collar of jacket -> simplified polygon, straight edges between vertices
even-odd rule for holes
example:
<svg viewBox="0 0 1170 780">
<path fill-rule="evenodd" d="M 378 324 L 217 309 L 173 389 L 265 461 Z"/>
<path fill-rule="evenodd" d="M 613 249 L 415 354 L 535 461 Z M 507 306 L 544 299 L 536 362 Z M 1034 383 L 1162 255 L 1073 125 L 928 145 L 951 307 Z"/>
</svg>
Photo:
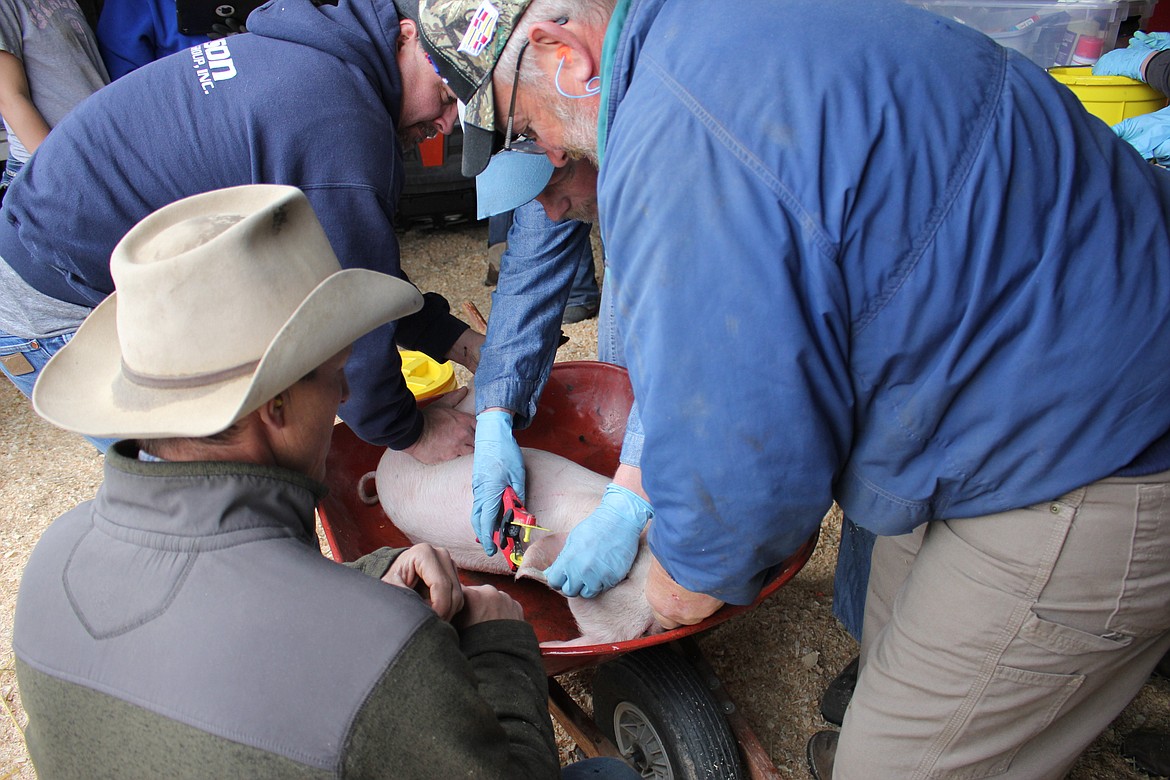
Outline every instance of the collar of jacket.
<svg viewBox="0 0 1170 780">
<path fill-rule="evenodd" d="M 195 549 L 210 543 L 217 545 L 240 543 L 277 536 L 294 536 L 319 549 L 316 536 L 315 507 L 327 493 L 327 488 L 311 478 L 283 468 L 248 463 L 220 461 L 166 462 L 139 461 L 134 443 L 122 441 L 107 451 L 104 472 L 105 480 L 94 500 L 94 522 L 112 535 L 145 546 L 172 550 Z"/>
</svg>

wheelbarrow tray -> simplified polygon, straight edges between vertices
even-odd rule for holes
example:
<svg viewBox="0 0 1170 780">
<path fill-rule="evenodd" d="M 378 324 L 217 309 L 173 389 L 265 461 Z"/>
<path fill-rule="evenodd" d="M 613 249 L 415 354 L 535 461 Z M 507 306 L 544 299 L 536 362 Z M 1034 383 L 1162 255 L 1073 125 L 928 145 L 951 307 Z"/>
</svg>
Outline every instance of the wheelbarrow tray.
<svg viewBox="0 0 1170 780">
<path fill-rule="evenodd" d="M 593 361 L 555 363 L 532 425 L 515 435 L 520 445 L 551 451 L 607 476 L 617 469 L 626 417 L 633 399 L 626 372 L 617 366 Z M 367 505 L 360 499 L 358 485 L 364 474 L 376 469 L 384 449 L 361 441 L 343 422 L 336 425 L 327 462 L 326 483 L 330 491 L 319 507 L 319 517 L 334 559 L 345 563 L 384 546 L 401 547 L 412 544 L 378 505 Z M 796 575 L 811 555 L 816 543 L 815 534 L 785 562 L 751 605 L 727 605 L 697 624 L 615 643 L 541 649 L 546 672 L 551 676 L 600 664 L 621 654 L 691 636 L 755 607 Z M 538 582 L 473 571 L 460 571 L 465 584 L 490 584 L 508 593 L 520 603 L 540 642 L 570 640 L 579 636 L 565 597 Z"/>
</svg>

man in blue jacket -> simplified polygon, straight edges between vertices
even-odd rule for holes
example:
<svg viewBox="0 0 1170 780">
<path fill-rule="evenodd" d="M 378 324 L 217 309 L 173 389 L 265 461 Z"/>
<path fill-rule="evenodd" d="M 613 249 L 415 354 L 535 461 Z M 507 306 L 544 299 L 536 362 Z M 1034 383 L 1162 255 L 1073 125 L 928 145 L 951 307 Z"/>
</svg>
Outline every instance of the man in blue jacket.
<svg viewBox="0 0 1170 780">
<path fill-rule="evenodd" d="M 402 138 L 411 143 L 432 133 L 450 131 L 457 118 L 455 99 L 419 45 L 415 22 L 400 19 L 391 3 L 357 0 L 318 5 L 310 0 L 285 0 L 268 4 L 249 16 L 249 33 L 217 40 L 144 66 L 104 88 L 63 121 L 30 162 L 0 215 L 0 357 L 5 373 L 28 395 L 40 366 L 69 339 L 85 316 L 113 290 L 108 261 L 115 244 L 137 221 L 162 205 L 202 191 L 250 183 L 292 184 L 306 193 L 344 267 L 363 267 L 403 277 L 392 219 L 403 183 Z M 373 443 L 406 450 L 428 463 L 472 451 L 475 419 L 440 403 L 420 412 L 402 376 L 395 343 L 474 368 L 481 338 L 448 312 L 445 300 L 429 294 L 422 312 L 382 326 L 358 340 L 348 370 L 353 393 L 340 414 L 359 436 Z"/>
<path fill-rule="evenodd" d="M 556 166 L 581 155 L 599 163 L 599 207 L 625 351 L 645 430 L 643 485 L 656 510 L 648 540 L 655 559 L 646 592 L 665 626 L 696 622 L 724 602 L 749 603 L 776 565 L 813 532 L 834 499 L 860 526 L 878 534 L 867 599 L 859 681 L 835 751 L 835 777 L 1009 776 L 1058 778 L 1138 689 L 1170 643 L 1170 380 L 1170 176 L 1147 163 L 1039 68 L 975 31 L 901 3 L 744 0 L 711 24 L 709 5 L 678 0 L 500 0 L 490 25 L 466 14 L 479 3 L 429 1 L 419 6 L 424 42 L 467 108 L 466 173 L 485 165 L 497 130 L 508 148 L 539 147 Z M 711 355 L 734 383 L 709 377 Z"/>
</svg>

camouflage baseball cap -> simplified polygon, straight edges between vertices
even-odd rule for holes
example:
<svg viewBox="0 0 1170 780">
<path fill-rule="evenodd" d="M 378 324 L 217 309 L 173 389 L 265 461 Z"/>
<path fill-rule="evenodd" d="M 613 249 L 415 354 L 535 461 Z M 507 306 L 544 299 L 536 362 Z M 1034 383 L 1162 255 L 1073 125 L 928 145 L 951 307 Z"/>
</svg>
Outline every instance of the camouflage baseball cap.
<svg viewBox="0 0 1170 780">
<path fill-rule="evenodd" d="M 443 77 L 466 107 L 464 118 L 464 138 L 462 171 L 465 176 L 474 176 L 485 170 L 495 146 L 495 115 L 492 72 L 516 24 L 532 0 L 394 0 L 401 13 L 417 23 L 424 48 L 431 56 Z"/>
</svg>

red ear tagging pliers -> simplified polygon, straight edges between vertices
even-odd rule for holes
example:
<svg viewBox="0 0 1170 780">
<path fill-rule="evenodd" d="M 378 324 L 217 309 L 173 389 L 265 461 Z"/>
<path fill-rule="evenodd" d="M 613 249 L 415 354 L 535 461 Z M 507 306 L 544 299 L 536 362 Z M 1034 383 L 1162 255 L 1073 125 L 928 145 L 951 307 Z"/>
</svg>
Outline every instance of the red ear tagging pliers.
<svg viewBox="0 0 1170 780">
<path fill-rule="evenodd" d="M 496 546 L 505 556 L 512 571 L 516 571 L 522 562 L 533 529 L 545 531 L 550 530 L 537 525 L 535 516 L 526 510 L 512 486 L 507 486 L 502 496 L 503 512 L 492 538 Z"/>
</svg>

